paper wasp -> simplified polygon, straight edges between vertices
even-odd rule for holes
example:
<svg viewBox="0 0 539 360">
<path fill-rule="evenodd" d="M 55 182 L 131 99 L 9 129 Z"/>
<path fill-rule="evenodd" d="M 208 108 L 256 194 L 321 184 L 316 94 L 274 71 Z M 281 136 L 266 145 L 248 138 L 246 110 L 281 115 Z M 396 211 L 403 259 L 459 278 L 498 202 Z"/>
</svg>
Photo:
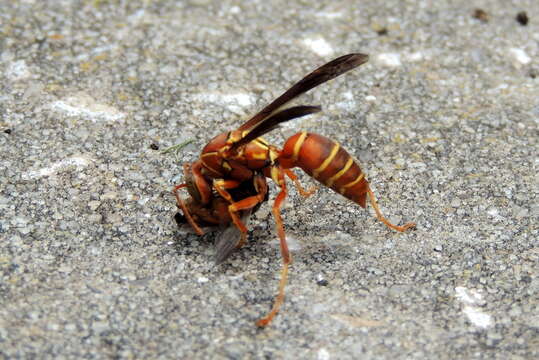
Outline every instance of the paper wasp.
<svg viewBox="0 0 539 360">
<path fill-rule="evenodd" d="M 204 147 L 198 160 L 191 164 L 184 164 L 185 183 L 175 186 L 173 191 L 186 220 L 199 235 L 203 234 L 201 225 L 229 224 L 234 226 L 225 231 L 225 236 L 221 241 L 226 249 L 218 249 L 217 260 L 223 260 L 236 247 L 241 247 L 246 241 L 247 228 L 245 222 L 252 211 L 268 198 L 268 187 L 265 178 L 271 178 L 280 189 L 273 204 L 272 211 L 275 218 L 283 262 L 278 293 L 271 311 L 257 322 L 257 326 L 267 326 L 278 312 L 284 298 L 284 293 L 291 257 L 288 248 L 280 209 L 287 195 L 286 176 L 292 180 L 301 195 L 308 196 L 313 192 L 303 190 L 291 168 L 299 167 L 316 180 L 364 208 L 368 197 L 378 219 L 390 228 L 401 232 L 416 225 L 412 222 L 401 226 L 393 225 L 381 214 L 374 195 L 357 162 L 335 141 L 314 133 L 300 132 L 289 138 L 280 150 L 260 137 L 276 128 L 281 123 L 321 111 L 320 106 L 296 106 L 282 109 L 291 100 L 315 87 L 367 62 L 369 56 L 357 53 L 342 56 L 331 61 L 313 71 L 235 130 L 225 132 L 215 137 Z M 191 197 L 186 201 L 178 194 L 181 188 L 187 188 Z M 239 241 L 234 240 L 235 235 L 239 237 Z"/>
</svg>

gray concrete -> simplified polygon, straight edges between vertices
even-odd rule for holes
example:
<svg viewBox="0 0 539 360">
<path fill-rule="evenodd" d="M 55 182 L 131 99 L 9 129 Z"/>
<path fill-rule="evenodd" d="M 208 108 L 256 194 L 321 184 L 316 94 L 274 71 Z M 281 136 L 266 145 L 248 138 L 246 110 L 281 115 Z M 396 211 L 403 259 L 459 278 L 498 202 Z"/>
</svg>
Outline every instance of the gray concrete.
<svg viewBox="0 0 539 360">
<path fill-rule="evenodd" d="M 325 5 L 286 1 L 108 1 L 2 1 L 0 8 L 0 173 L 0 358 L 224 358 L 326 359 L 463 358 L 533 359 L 539 357 L 538 242 L 539 4 L 535 1 L 337 1 Z M 212 136 L 236 126 L 303 75 L 328 60 L 351 51 L 371 54 L 371 62 L 303 97 L 303 104 L 322 104 L 323 114 L 291 122 L 267 137 L 277 145 L 300 128 L 335 138 L 361 161 L 384 212 L 393 222 L 417 221 L 417 230 L 401 235 L 377 222 L 370 207 L 365 211 L 324 188 L 305 201 L 293 189 L 283 215 L 294 258 L 285 305 L 271 327 L 260 331 L 253 323 L 270 308 L 278 283 L 280 259 L 269 202 L 252 218 L 249 244 L 218 269 L 212 263 L 214 234 L 199 238 L 174 224 L 175 202 L 169 191 L 173 183 L 181 180 L 181 162 L 193 161 Z M 151 149 L 153 143 L 161 149 L 188 139 L 196 140 L 176 157 Z M 530 21 L 525 27 L 514 19 L 519 11 L 526 10 Z M 472 17 L 475 7 L 486 10 L 487 22 Z M 304 175 L 300 179 L 307 185 L 314 183 Z"/>
</svg>

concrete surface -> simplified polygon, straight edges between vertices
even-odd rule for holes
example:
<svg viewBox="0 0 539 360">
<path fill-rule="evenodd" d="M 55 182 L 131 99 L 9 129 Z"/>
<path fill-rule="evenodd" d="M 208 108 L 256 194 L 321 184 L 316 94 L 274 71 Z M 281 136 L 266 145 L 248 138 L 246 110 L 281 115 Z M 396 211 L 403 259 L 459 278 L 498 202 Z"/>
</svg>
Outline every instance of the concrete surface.
<svg viewBox="0 0 539 360">
<path fill-rule="evenodd" d="M 531 359 L 539 357 L 538 260 L 539 3 L 535 1 L 341 1 L 324 3 L 303 1 L 25 1 L 0 4 L 0 174 L 0 357 L 5 358 L 111 358 L 426 359 Z M 267 137 L 277 145 L 300 128 L 335 138 L 362 162 L 385 214 L 395 222 L 417 221 L 416 231 L 398 235 L 375 220 L 371 208 L 365 211 L 324 188 L 305 201 L 293 190 L 283 214 L 294 258 L 285 305 L 271 327 L 259 331 L 253 323 L 270 308 L 278 283 L 280 256 L 268 203 L 251 220 L 250 244 L 217 269 L 212 263 L 214 234 L 199 238 L 174 224 L 175 202 L 169 191 L 173 183 L 181 180 L 181 162 L 194 160 L 211 137 L 236 126 L 316 66 L 348 52 L 363 52 L 371 55 L 371 62 L 303 97 L 302 104 L 322 104 L 324 114 L 291 122 Z M 177 156 L 159 153 L 162 149 L 189 139 L 196 140 Z M 514 18 L 519 11 L 527 11 L 529 23 L 523 26 Z M 485 10 L 484 20 L 472 17 L 476 8 Z"/>
</svg>

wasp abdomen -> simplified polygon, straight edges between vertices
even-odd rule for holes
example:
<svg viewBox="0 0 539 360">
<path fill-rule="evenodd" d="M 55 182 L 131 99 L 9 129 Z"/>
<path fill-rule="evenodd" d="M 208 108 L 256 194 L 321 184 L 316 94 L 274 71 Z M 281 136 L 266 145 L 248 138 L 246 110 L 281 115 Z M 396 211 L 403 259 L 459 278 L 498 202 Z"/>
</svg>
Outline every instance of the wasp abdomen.
<svg viewBox="0 0 539 360">
<path fill-rule="evenodd" d="M 363 207 L 366 207 L 366 197 L 368 184 L 359 166 L 345 149 L 342 148 L 338 143 L 323 136 L 314 133 L 300 132 L 288 139 L 279 158 L 279 162 L 283 167 L 288 168 L 298 166 L 311 176 L 323 184 Z"/>
</svg>

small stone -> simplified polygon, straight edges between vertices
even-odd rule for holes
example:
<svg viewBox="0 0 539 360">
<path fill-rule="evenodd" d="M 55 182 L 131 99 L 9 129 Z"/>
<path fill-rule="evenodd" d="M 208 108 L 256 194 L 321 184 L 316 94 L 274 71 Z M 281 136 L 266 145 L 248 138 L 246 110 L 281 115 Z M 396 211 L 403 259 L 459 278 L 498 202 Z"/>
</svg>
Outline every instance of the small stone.
<svg viewBox="0 0 539 360">
<path fill-rule="evenodd" d="M 455 208 L 457 208 L 461 206 L 461 200 L 457 198 L 454 198 L 451 202 L 451 206 Z"/>
<path fill-rule="evenodd" d="M 489 331 L 487 334 L 487 340 L 486 342 L 487 346 L 492 347 L 496 346 L 497 345 L 503 340 L 503 336 L 500 333 L 492 331 Z"/>
<path fill-rule="evenodd" d="M 88 205 L 90 209 L 90 210 L 95 211 L 101 204 L 101 202 L 99 201 L 90 201 L 89 203 L 88 201 Z"/>
<path fill-rule="evenodd" d="M 109 324 L 105 321 L 95 321 L 92 325 L 92 330 L 98 334 L 99 334 L 109 329 Z"/>
<path fill-rule="evenodd" d="M 317 285 L 322 286 L 328 286 L 329 282 L 325 279 L 321 279 L 317 281 Z"/>
</svg>

